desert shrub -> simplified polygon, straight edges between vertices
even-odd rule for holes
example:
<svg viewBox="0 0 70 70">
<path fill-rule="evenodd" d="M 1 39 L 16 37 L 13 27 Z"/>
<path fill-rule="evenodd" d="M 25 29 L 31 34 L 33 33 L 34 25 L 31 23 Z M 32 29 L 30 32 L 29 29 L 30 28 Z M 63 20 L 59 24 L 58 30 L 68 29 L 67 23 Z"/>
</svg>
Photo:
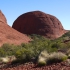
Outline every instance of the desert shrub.
<svg viewBox="0 0 70 70">
<path fill-rule="evenodd" d="M 25 49 L 26 48 L 32 51 L 33 55 L 31 56 L 36 57 L 37 57 L 41 51 L 42 51 L 46 48 L 48 48 L 48 43 L 51 41 L 39 35 L 38 35 L 32 34 L 34 35 L 29 36 L 34 40 L 29 43 L 31 44 L 27 44 L 26 43 L 26 47 L 24 43 L 23 45 L 22 43 L 22 46 L 25 46 Z"/>
<path fill-rule="evenodd" d="M 31 44 L 26 44 L 26 46 L 25 47 L 21 46 L 20 48 L 16 50 L 14 55 L 15 55 L 19 62 L 22 61 L 20 62 L 30 61 L 30 59 L 34 56 L 34 52 L 32 46 L 31 48 Z"/>
<path fill-rule="evenodd" d="M 46 51 L 42 51 L 38 57 L 38 64 L 41 65 L 43 64 L 44 66 L 47 62 L 47 64 L 58 62 L 59 62 L 63 61 L 67 59 L 67 57 L 64 53 L 60 52 L 56 52 L 48 53 Z"/>
<path fill-rule="evenodd" d="M 5 56 L 6 56 L 7 52 L 9 55 L 10 53 L 11 52 L 8 53 L 9 47 L 10 49 L 9 44 L 3 44 L 0 49 L 0 57 Z"/>
<path fill-rule="evenodd" d="M 59 44 L 55 42 L 52 44 L 52 48 L 59 48 Z"/>
<path fill-rule="evenodd" d="M 64 53 L 60 52 L 54 52 L 49 55 L 47 61 L 46 59 L 47 63 L 48 64 L 59 62 L 66 60 L 68 58 Z"/>
<path fill-rule="evenodd" d="M 38 62 L 38 66 L 45 66 L 46 65 L 46 61 L 43 60 Z"/>
<path fill-rule="evenodd" d="M 15 50 L 17 47 L 16 46 L 12 44 L 13 45 L 9 44 L 3 44 L 0 49 L 0 52 L 3 52 L 1 53 L 0 57 L 1 55 L 4 56 L 9 56 L 14 55 L 15 51 Z M 2 55 L 2 54 L 3 54 L 4 55 Z"/>
<path fill-rule="evenodd" d="M 68 49 L 66 53 L 69 59 L 70 59 L 70 49 Z"/>
<path fill-rule="evenodd" d="M 66 55 L 70 54 L 70 49 L 68 49 L 66 53 L 68 54 Z"/>
<path fill-rule="evenodd" d="M 64 43 L 60 43 L 58 49 L 58 51 L 59 49 L 61 53 L 62 52 L 66 54 L 66 52 L 68 48 L 68 46 Z"/>
<path fill-rule="evenodd" d="M 39 65 L 43 65 L 55 63 L 63 61 L 67 59 L 68 57 L 68 56 L 61 52 L 57 52 L 47 53 L 46 51 L 42 51 L 38 57 L 38 62 L 37 60 L 38 64 Z"/>
<path fill-rule="evenodd" d="M 41 66 L 46 65 L 46 61 L 49 55 L 47 52 L 47 50 L 46 52 L 45 50 L 41 52 L 38 58 L 38 60 L 37 62 L 39 63 L 37 64 Z"/>
<path fill-rule="evenodd" d="M 16 57 L 14 55 L 12 56 L 0 57 L 0 62 L 3 63 L 10 63 L 16 60 Z"/>
<path fill-rule="evenodd" d="M 14 53 L 22 47 L 17 45 L 18 46 L 16 46 L 12 44 L 3 44 L 0 49 L 0 57 L 11 56 L 16 54 Z"/>
<path fill-rule="evenodd" d="M 26 44 L 24 43 L 21 44 L 22 47 L 26 47 Z"/>
<path fill-rule="evenodd" d="M 1 48 L 0 49 L 0 57 L 3 57 L 15 55 L 14 56 L 18 59 L 14 62 L 20 62 L 21 60 L 21 63 L 24 59 L 24 61 L 27 60 L 27 61 L 31 59 L 34 55 L 34 52 L 32 48 L 30 48 L 31 44 L 26 44 L 25 47 L 24 47 L 20 45 L 16 45 L 18 46 L 7 44 L 3 44 Z"/>
<path fill-rule="evenodd" d="M 20 59 L 21 58 L 22 60 L 23 56 L 23 53 L 25 53 L 21 50 L 16 50 L 15 54 L 16 58 Z"/>
<path fill-rule="evenodd" d="M 33 53 L 31 49 L 31 51 L 28 49 L 24 49 L 20 50 L 17 50 L 15 54 L 15 56 L 18 57 L 16 58 L 20 60 L 24 60 L 28 61 L 33 57 Z"/>
<path fill-rule="evenodd" d="M 1 57 L 0 60 L 1 58 L 1 63 L 8 63 L 9 62 L 9 58 L 7 57 Z"/>
<path fill-rule="evenodd" d="M 28 45 L 27 43 L 24 47 L 23 45 L 25 44 L 22 44 L 23 52 L 24 52 L 23 55 L 24 53 L 26 57 L 25 58 L 29 57 L 28 58 L 29 60 L 32 56 L 33 58 L 34 53 L 32 44 L 30 42 Z"/>
<path fill-rule="evenodd" d="M 53 52 L 57 52 L 58 50 L 58 44 L 55 42 L 50 41 L 46 47 L 45 46 L 45 50 L 49 53 Z"/>
<path fill-rule="evenodd" d="M 6 56 L 6 55 L 5 51 L 1 48 L 0 49 L 0 57 L 2 57 Z"/>
</svg>

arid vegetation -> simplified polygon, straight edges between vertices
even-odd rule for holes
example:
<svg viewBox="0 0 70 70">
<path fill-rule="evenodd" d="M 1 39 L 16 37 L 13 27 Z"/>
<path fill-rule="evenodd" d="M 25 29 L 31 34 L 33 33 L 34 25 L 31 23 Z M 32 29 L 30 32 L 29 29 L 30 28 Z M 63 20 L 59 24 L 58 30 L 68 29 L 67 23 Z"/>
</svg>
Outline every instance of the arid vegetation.
<svg viewBox="0 0 70 70">
<path fill-rule="evenodd" d="M 17 45 L 17 46 L 13 44 L 12 45 L 10 44 L 3 44 L 1 48 L 0 49 L 0 62 L 5 63 L 12 63 L 10 64 L 17 63 L 24 63 L 33 61 L 34 62 L 38 64 L 39 65 L 45 65 L 55 63 L 64 61 L 70 58 L 70 42 L 69 41 L 65 43 L 64 42 L 65 40 L 69 40 L 69 34 L 70 32 L 68 32 L 68 33 L 64 35 L 58 39 L 54 40 L 50 40 L 39 35 L 35 35 L 35 34 L 28 36 L 33 39 L 30 43 L 27 44 L 23 43 L 21 45 Z M 13 57 L 15 58 L 12 58 Z"/>
</svg>

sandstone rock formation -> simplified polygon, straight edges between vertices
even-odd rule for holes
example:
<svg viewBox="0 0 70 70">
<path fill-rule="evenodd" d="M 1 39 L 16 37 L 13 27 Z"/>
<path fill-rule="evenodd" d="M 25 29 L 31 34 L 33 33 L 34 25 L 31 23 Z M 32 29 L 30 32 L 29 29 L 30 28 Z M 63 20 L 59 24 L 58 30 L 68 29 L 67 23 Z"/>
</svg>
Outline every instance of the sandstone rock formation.
<svg viewBox="0 0 70 70">
<path fill-rule="evenodd" d="M 0 22 L 5 23 L 6 25 L 7 21 L 4 15 L 0 9 Z"/>
<path fill-rule="evenodd" d="M 1 11 L 0 12 L 0 46 L 5 43 L 16 44 L 16 45 L 19 44 L 23 43 L 27 43 L 31 40 L 24 34 L 23 34 L 12 28 L 8 25 L 7 24 L 6 18 L 5 17 Z"/>
<path fill-rule="evenodd" d="M 34 12 L 29 12 L 21 15 L 15 20 L 12 26 L 13 28 L 22 33 L 29 34 L 38 34 L 46 37 L 51 39 L 55 39 L 61 36 L 66 32 L 61 24 L 61 23 L 55 16 L 41 12 L 42 11 L 32 11 Z"/>
</svg>

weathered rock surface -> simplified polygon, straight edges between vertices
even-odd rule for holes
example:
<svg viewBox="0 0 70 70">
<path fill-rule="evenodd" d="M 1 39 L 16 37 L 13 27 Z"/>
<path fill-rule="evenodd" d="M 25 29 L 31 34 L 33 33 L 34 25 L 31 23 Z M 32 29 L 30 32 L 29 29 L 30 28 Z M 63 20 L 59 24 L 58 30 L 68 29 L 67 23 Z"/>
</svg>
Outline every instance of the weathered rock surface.
<svg viewBox="0 0 70 70">
<path fill-rule="evenodd" d="M 4 15 L 0 9 L 0 22 L 5 23 L 6 25 L 7 21 Z"/>
<path fill-rule="evenodd" d="M 66 32 L 63 27 L 61 23 L 56 17 L 49 14 L 44 13 L 40 11 L 32 11 L 34 12 L 29 12 L 21 15 L 15 20 L 12 26 L 13 28 L 22 33 L 29 34 L 38 34 L 46 37 L 51 39 L 55 39 L 61 36 Z"/>
<path fill-rule="evenodd" d="M 23 34 L 12 28 L 8 25 L 7 24 L 6 18 L 5 17 L 1 11 L 0 14 L 0 46 L 5 43 L 16 44 L 16 45 L 19 44 L 24 43 L 28 43 L 30 41 L 29 37 L 28 37 L 24 34 Z"/>
</svg>

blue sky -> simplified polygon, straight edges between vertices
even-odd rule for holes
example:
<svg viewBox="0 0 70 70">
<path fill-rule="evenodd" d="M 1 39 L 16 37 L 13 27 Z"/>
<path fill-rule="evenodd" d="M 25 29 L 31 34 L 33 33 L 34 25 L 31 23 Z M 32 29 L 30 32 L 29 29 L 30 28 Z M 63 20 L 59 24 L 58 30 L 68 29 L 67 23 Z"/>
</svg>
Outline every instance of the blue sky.
<svg viewBox="0 0 70 70">
<path fill-rule="evenodd" d="M 64 28 L 68 30 L 70 30 L 70 0 L 0 0 L 0 10 L 2 10 L 2 11 L 6 17 L 7 18 L 7 22 L 11 27 L 16 18 L 22 14 L 30 11 L 34 11 L 39 10 L 46 13 L 56 16 L 61 22 Z"/>
</svg>

